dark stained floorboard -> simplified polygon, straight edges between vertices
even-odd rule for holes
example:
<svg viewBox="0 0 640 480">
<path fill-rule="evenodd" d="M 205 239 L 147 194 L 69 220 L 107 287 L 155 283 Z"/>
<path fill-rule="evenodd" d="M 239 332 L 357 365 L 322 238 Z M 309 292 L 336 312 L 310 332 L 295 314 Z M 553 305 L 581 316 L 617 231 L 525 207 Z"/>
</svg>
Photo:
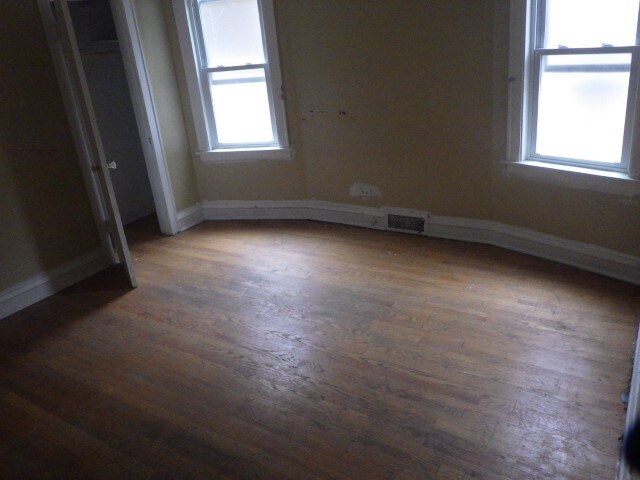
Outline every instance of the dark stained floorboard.
<svg viewBox="0 0 640 480">
<path fill-rule="evenodd" d="M 130 291 L 115 267 L 0 322 L 0 478 L 281 479 L 614 479 L 625 412 L 619 396 L 628 386 L 640 304 L 638 287 L 499 248 L 305 221 L 208 222 L 175 237 L 160 237 L 148 218 L 127 229 L 140 287 Z"/>
</svg>

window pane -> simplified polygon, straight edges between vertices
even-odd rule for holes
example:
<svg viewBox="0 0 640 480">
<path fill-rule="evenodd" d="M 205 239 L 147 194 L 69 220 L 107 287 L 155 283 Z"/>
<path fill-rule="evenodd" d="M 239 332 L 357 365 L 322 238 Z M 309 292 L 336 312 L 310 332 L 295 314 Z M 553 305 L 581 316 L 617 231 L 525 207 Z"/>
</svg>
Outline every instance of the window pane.
<svg viewBox="0 0 640 480">
<path fill-rule="evenodd" d="M 265 63 L 261 26 L 257 0 L 199 0 L 199 5 L 208 67 L 229 66 L 234 66 Z"/>
<path fill-rule="evenodd" d="M 606 64 L 612 68 L 630 70 L 630 54 L 622 53 L 623 54 L 591 55 L 578 55 L 574 54 L 564 55 L 550 55 L 546 57 L 547 65 L 551 69 L 554 67 L 584 66 L 585 68 L 598 66 L 601 71 Z"/>
<path fill-rule="evenodd" d="M 599 71 L 592 69 L 588 71 L 572 68 L 565 70 L 554 66 L 549 69 L 545 68 L 543 58 L 543 68 L 541 73 L 538 106 L 537 139 L 535 151 L 538 155 L 545 156 L 613 163 L 621 163 L 622 148 L 630 72 L 628 71 L 605 68 Z M 614 55 L 566 55 L 570 65 L 592 65 L 598 62 L 608 65 Z M 632 55 L 627 55 L 629 63 Z"/>
<path fill-rule="evenodd" d="M 545 47 L 550 48 L 557 48 L 561 45 L 572 48 L 579 47 L 599 47 L 605 44 L 617 46 L 636 44 L 636 32 L 638 17 L 638 11 L 640 0 L 547 0 L 547 21 Z"/>
<path fill-rule="evenodd" d="M 259 144 L 272 143 L 274 140 L 269 102 L 264 69 L 249 69 L 251 70 L 230 71 L 213 73 L 209 74 L 211 95 L 219 144 Z"/>
</svg>

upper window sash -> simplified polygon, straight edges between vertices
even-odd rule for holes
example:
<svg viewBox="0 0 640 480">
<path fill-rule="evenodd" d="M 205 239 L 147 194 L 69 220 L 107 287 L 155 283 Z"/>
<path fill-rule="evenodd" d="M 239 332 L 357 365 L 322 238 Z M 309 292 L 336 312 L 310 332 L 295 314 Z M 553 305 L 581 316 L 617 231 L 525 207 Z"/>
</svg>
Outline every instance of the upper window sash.
<svg viewBox="0 0 640 480">
<path fill-rule="evenodd" d="M 265 32 L 267 25 L 264 20 L 263 13 L 263 2 L 256 0 L 257 12 L 257 25 L 253 24 L 252 12 L 247 16 L 245 11 L 245 26 L 254 26 L 253 31 L 244 31 L 244 42 L 239 51 L 228 51 L 229 45 L 225 38 L 222 43 L 227 43 L 226 47 L 221 48 L 219 35 L 216 42 L 216 36 L 208 37 L 204 35 L 202 16 L 200 12 L 200 6 L 209 4 L 224 3 L 224 0 L 191 0 L 191 4 L 198 29 L 200 47 L 199 52 L 200 62 L 203 67 L 233 67 L 264 64 L 268 63 L 268 47 Z M 226 18 L 231 26 L 242 29 L 240 25 L 232 19 Z M 235 60 L 242 59 L 242 63 L 232 62 L 223 58 L 227 56 L 234 56 Z M 233 36 L 236 32 L 224 32 L 225 25 L 218 25 L 224 37 L 226 33 Z M 259 28 L 259 41 L 255 37 L 256 31 L 255 27 Z"/>
<path fill-rule="evenodd" d="M 620 47 L 640 45 L 640 12 L 638 8 L 640 2 L 631 0 L 611 1 L 600 0 L 607 8 L 596 17 L 587 15 L 581 17 L 581 13 L 589 12 L 589 0 L 528 0 L 530 18 L 532 23 L 529 31 L 531 35 L 531 46 L 535 49 L 546 49 Z M 635 15 L 635 22 L 620 25 L 621 18 Z M 615 25 L 614 29 L 599 28 L 607 18 L 608 13 L 610 25 Z M 580 23 L 573 28 L 568 28 L 564 22 L 575 21 Z M 556 22 L 551 21 L 548 15 L 549 10 L 554 10 Z M 580 11 L 575 11 L 575 5 L 587 6 Z"/>
</svg>

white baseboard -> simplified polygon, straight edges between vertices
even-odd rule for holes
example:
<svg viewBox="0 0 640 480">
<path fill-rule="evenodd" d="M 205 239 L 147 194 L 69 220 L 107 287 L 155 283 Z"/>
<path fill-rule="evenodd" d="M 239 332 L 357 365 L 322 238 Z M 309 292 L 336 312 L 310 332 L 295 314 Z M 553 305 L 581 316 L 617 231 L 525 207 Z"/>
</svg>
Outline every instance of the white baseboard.
<svg viewBox="0 0 640 480">
<path fill-rule="evenodd" d="M 40 273 L 29 279 L 21 282 L 0 292 L 0 320 L 76 283 L 96 273 L 109 265 L 109 258 L 100 250 L 96 250 L 50 270 Z"/>
<path fill-rule="evenodd" d="M 382 209 L 310 200 L 306 201 L 224 201 L 206 202 L 202 205 L 204 220 L 262 219 L 302 219 L 323 221 L 350 225 L 384 229 L 386 225 L 386 216 Z"/>
<path fill-rule="evenodd" d="M 640 257 L 624 254 L 598 246 L 556 237 L 531 230 L 490 221 L 431 215 L 424 211 L 396 209 L 389 207 L 377 208 L 310 200 L 304 201 L 225 201 L 207 202 L 195 205 L 178 213 L 179 230 L 183 231 L 206 220 L 267 219 L 307 219 L 384 230 L 394 230 L 387 227 L 387 217 L 389 213 L 426 218 L 425 236 L 489 244 L 566 264 L 636 284 L 640 284 Z M 84 255 L 0 292 L 0 320 L 98 272 L 109 264 L 108 258 L 99 250 Z"/>
<path fill-rule="evenodd" d="M 177 213 L 177 224 L 178 232 L 184 231 L 200 223 L 204 220 L 203 213 L 202 204 L 196 204 L 186 209 L 182 210 Z"/>
<path fill-rule="evenodd" d="M 377 208 L 310 200 L 294 201 L 219 201 L 205 202 L 178 213 L 181 223 L 185 218 L 185 225 L 193 226 L 203 220 L 276 219 L 304 219 L 329 222 L 385 230 L 393 230 L 386 225 L 388 213 L 426 218 L 425 236 L 487 244 L 513 250 L 562 263 L 636 284 L 640 284 L 640 257 L 629 255 L 594 245 L 561 238 L 520 227 L 511 226 L 497 222 L 456 217 L 430 215 L 427 211 L 399 209 L 388 207 Z"/>
<path fill-rule="evenodd" d="M 432 216 L 429 220 L 427 235 L 434 237 L 482 243 L 500 247 L 547 259 L 636 284 L 640 284 L 640 257 L 633 256 L 590 244 L 561 238 L 520 227 L 511 226 L 497 222 L 462 218 Z"/>
</svg>

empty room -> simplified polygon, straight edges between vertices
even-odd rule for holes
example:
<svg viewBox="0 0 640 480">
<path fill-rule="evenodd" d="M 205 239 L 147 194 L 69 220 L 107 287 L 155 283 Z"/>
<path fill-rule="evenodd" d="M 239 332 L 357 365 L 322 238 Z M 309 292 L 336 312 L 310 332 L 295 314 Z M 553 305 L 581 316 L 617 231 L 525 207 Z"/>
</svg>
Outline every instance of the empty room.
<svg viewBox="0 0 640 480">
<path fill-rule="evenodd" d="M 640 462 L 640 360 L 636 351 L 640 299 L 640 0 L 0 0 L 0 479 L 178 479 L 405 480 L 634 479 Z"/>
</svg>

